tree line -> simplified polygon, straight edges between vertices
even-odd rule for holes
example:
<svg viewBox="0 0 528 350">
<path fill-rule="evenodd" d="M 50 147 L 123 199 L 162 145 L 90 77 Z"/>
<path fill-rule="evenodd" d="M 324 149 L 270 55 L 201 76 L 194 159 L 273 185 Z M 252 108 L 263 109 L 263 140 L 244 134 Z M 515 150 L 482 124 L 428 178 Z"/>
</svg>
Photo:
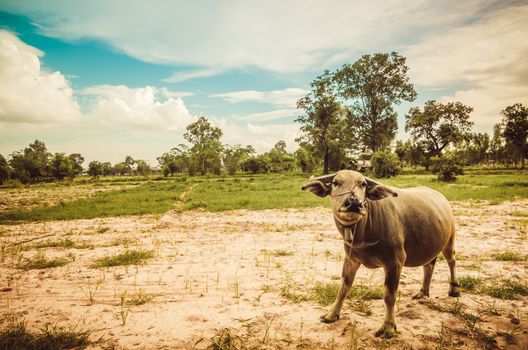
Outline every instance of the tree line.
<svg viewBox="0 0 528 350">
<path fill-rule="evenodd" d="M 162 174 L 166 176 L 182 173 L 197 175 L 245 172 L 258 173 L 278 173 L 295 171 L 310 173 L 322 168 L 323 174 L 345 168 L 358 169 L 358 161 L 370 161 L 377 177 L 396 175 L 403 166 L 422 166 L 448 181 L 461 172 L 463 166 L 479 164 L 520 164 L 523 169 L 528 151 L 528 108 L 517 102 L 501 111 L 502 121 L 494 125 L 493 134 L 472 132 L 473 123 L 470 118 L 473 108 L 457 101 L 443 103 L 432 100 L 425 102 L 424 107 L 412 107 L 405 117 L 405 130 L 411 137 L 405 141 L 395 139 L 398 128 L 397 117 L 394 107 L 404 101 L 412 102 L 418 96 L 409 78 L 405 58 L 394 52 L 365 55 L 352 64 L 345 64 L 334 72 L 326 71 L 311 83 L 311 91 L 296 103 L 302 114 L 294 121 L 299 123 L 302 136 L 295 140 L 300 146 L 293 154 L 287 151 L 285 142 L 280 140 L 267 152 L 257 155 L 252 145 L 226 145 L 221 142 L 223 132 L 204 116 L 188 125 L 183 137 L 189 144 L 180 144 L 157 158 Z M 85 172 L 93 177 L 116 175 L 147 175 L 153 171 L 146 161 L 126 156 L 125 160 L 114 165 L 109 162 L 91 161 L 86 170 L 82 167 L 84 160 L 81 154 L 49 153 L 42 141 L 36 140 L 25 149 L 13 152 L 8 160 L 0 154 L 0 184 L 10 178 L 26 183 L 73 178 Z"/>
<path fill-rule="evenodd" d="M 443 103 L 432 100 L 426 102 L 422 108 L 413 106 L 406 115 L 405 131 L 410 134 L 410 140 L 394 142 L 398 128 L 397 117 L 394 107 L 404 101 L 413 102 L 417 95 L 407 73 L 406 59 L 396 52 L 364 55 L 353 64 L 345 64 L 334 72 L 326 71 L 312 82 L 310 92 L 296 104 L 304 113 L 296 119 L 304 135 L 296 141 L 309 153 L 322 160 L 323 173 L 338 170 L 341 165 L 355 159 L 370 159 L 379 176 L 388 176 L 397 172 L 403 163 L 412 166 L 420 165 L 440 174 L 447 167 L 453 167 L 455 172 L 461 172 L 461 166 L 483 163 L 508 164 L 520 163 L 523 169 L 528 151 L 527 143 L 528 131 L 528 109 L 520 103 L 505 107 L 501 112 L 502 120 L 494 126 L 492 138 L 486 133 L 477 133 L 472 131 L 473 122 L 469 120 L 474 108 L 457 101 Z"/>
</svg>

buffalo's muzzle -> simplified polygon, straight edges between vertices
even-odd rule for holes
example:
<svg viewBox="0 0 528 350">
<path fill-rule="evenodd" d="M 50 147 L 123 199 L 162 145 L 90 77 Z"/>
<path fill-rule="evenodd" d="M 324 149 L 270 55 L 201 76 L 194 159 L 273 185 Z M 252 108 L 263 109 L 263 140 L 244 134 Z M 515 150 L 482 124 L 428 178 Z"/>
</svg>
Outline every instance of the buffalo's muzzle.
<svg viewBox="0 0 528 350">
<path fill-rule="evenodd" d="M 339 210 L 341 212 L 351 212 L 360 213 L 360 211 L 365 208 L 364 207 L 362 203 L 356 198 L 352 196 L 349 196 L 344 202 Z"/>
</svg>

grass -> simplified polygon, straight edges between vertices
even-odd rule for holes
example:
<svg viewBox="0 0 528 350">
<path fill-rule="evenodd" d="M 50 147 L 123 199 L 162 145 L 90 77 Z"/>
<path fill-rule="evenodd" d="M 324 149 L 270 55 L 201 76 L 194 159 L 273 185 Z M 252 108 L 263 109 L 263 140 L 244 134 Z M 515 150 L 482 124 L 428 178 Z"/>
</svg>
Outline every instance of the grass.
<svg viewBox="0 0 528 350">
<path fill-rule="evenodd" d="M 132 188 L 98 193 L 92 197 L 84 198 L 68 202 L 63 202 L 49 207 L 45 206 L 38 207 L 28 210 L 20 209 L 10 210 L 0 213 L 0 223 L 12 223 L 28 221 L 40 221 L 86 219 L 101 217 L 112 217 L 126 215 L 153 214 L 162 213 L 172 209 L 179 195 L 189 184 L 173 181 L 166 182 L 148 182 Z"/>
<path fill-rule="evenodd" d="M 458 282 L 461 288 L 462 288 L 467 291 L 474 291 L 477 287 L 481 285 L 483 281 L 480 277 L 466 276 L 459 276 L 458 278 Z"/>
<path fill-rule="evenodd" d="M 270 255 L 276 257 L 293 256 L 295 252 L 288 250 L 281 249 L 269 250 L 264 249 L 261 251 L 265 254 Z"/>
<path fill-rule="evenodd" d="M 97 259 L 91 264 L 91 268 L 98 268 L 118 266 L 136 265 L 140 264 L 153 257 L 154 255 L 153 251 L 145 250 L 128 250 L 123 252 L 116 255 L 108 256 Z"/>
<path fill-rule="evenodd" d="M 254 175 L 244 174 L 235 176 L 191 177 L 187 178 L 177 177 L 168 179 L 148 177 L 131 178 L 127 177 L 100 180 L 111 183 L 120 181 L 138 186 L 131 188 L 98 193 L 90 197 L 62 203 L 51 206 L 42 206 L 31 209 L 22 209 L 8 210 L 0 213 L 0 223 L 15 223 L 27 221 L 37 221 L 87 219 L 99 217 L 112 217 L 124 215 L 157 214 L 163 213 L 175 207 L 181 193 L 193 186 L 177 207 L 182 210 L 205 210 L 213 212 L 240 209 L 259 210 L 263 209 L 304 208 L 330 205 L 328 198 L 321 198 L 300 190 L 301 186 L 308 181 L 308 175 L 294 174 L 266 174 Z M 442 193 L 450 200 L 464 201 L 473 200 L 486 200 L 494 204 L 518 198 L 528 198 L 528 181 L 525 173 L 518 171 L 509 171 L 490 174 L 472 173 L 460 177 L 456 182 L 448 183 L 438 181 L 434 175 L 402 175 L 388 179 L 379 179 L 381 183 L 402 188 L 423 185 L 436 189 Z M 74 181 L 68 186 L 85 185 L 89 182 Z M 526 212 L 514 212 L 513 216 L 524 217 Z M 91 186 L 97 186 L 101 182 L 93 182 Z M 45 184 L 53 188 L 59 185 Z M 31 191 L 33 185 L 26 190 Z"/>
<path fill-rule="evenodd" d="M 68 238 L 63 239 L 53 240 L 52 240 L 36 244 L 32 247 L 37 248 L 63 248 L 70 249 L 68 248 L 83 249 L 90 249 L 94 247 L 92 244 L 84 243 L 78 243 Z"/>
<path fill-rule="evenodd" d="M 29 331 L 25 322 L 10 322 L 0 330 L 0 349 L 35 350 L 75 349 L 85 349 L 89 344 L 89 332 L 85 331 L 81 332 L 74 329 L 68 329 L 56 326 L 52 327 L 48 326 L 37 332 Z"/>
<path fill-rule="evenodd" d="M 523 257 L 519 254 L 512 251 L 505 251 L 505 252 L 497 254 L 494 256 L 495 260 L 502 261 L 522 261 L 526 260 L 526 257 Z"/>
<path fill-rule="evenodd" d="M 69 254 L 68 256 L 64 257 L 60 257 L 52 258 L 48 259 L 43 252 L 39 252 L 31 258 L 24 258 L 20 260 L 17 266 L 20 269 L 25 270 L 40 269 L 44 269 L 63 266 L 69 263 L 75 259 L 74 255 Z"/>
<path fill-rule="evenodd" d="M 483 293 L 495 298 L 511 300 L 518 299 L 518 295 L 524 296 L 528 296 L 528 284 L 512 279 L 508 279 L 499 284 L 494 283 L 487 285 L 482 288 Z"/>
<path fill-rule="evenodd" d="M 329 283 L 317 282 L 311 291 L 310 299 L 316 301 L 325 306 L 329 305 L 334 302 L 337 296 L 339 288 L 339 283 Z M 383 291 L 378 288 L 371 288 L 366 286 L 360 285 L 353 285 L 347 297 L 349 299 L 366 300 L 383 299 Z"/>
</svg>

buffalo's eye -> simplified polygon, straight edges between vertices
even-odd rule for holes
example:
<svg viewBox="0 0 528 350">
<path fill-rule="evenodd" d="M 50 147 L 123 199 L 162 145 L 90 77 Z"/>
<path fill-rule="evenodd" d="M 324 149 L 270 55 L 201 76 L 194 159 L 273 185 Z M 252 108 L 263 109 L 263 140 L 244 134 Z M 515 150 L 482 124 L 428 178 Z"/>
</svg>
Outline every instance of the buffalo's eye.
<svg viewBox="0 0 528 350">
<path fill-rule="evenodd" d="M 366 181 L 365 183 L 364 181 L 361 185 L 362 187 L 366 187 L 367 185 Z"/>
<path fill-rule="evenodd" d="M 339 186 L 339 182 L 334 180 L 332 183 L 333 186 L 338 187 Z"/>
</svg>

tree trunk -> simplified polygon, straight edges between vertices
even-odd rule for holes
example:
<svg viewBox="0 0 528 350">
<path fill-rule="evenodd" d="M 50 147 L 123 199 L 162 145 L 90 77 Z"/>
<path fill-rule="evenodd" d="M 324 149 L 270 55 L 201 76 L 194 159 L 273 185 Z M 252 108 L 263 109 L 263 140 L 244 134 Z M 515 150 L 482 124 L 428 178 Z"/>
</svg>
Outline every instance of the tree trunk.
<svg viewBox="0 0 528 350">
<path fill-rule="evenodd" d="M 323 160 L 323 174 L 325 175 L 329 173 L 329 153 L 328 149 L 325 149 L 325 152 Z"/>
</svg>

